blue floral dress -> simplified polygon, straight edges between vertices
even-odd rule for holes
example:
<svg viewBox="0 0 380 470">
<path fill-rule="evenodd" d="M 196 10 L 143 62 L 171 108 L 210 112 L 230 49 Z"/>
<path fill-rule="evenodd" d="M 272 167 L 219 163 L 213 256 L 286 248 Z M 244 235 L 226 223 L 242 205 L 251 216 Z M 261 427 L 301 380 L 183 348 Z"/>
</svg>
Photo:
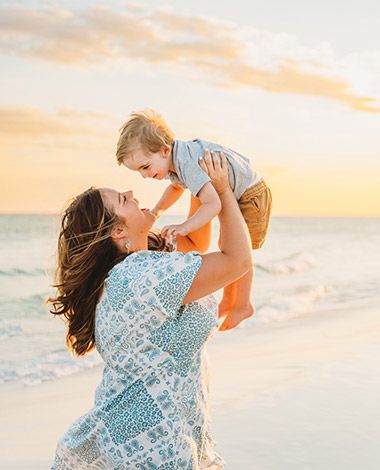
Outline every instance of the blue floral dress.
<svg viewBox="0 0 380 470">
<path fill-rule="evenodd" d="M 97 305 L 95 332 L 96 346 L 105 363 L 102 381 L 96 391 L 94 407 L 74 423 L 58 443 L 52 470 L 108 469 L 119 470 L 135 469 L 144 470 L 176 470 L 223 469 L 223 461 L 214 451 L 208 428 L 207 395 L 208 391 L 206 365 L 203 348 L 216 324 L 216 301 L 210 296 L 186 305 L 182 303 L 201 264 L 201 256 L 197 253 L 139 251 L 129 256 L 111 270 L 105 284 L 104 291 Z"/>
</svg>

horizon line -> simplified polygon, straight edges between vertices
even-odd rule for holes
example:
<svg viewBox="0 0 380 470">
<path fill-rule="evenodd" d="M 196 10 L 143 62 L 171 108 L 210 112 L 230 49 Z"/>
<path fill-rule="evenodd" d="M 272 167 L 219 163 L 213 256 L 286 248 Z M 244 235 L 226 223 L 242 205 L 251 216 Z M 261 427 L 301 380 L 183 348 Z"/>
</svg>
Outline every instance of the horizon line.
<svg viewBox="0 0 380 470">
<path fill-rule="evenodd" d="M 296 214 L 272 214 L 271 217 L 274 218 L 341 218 L 364 219 L 373 219 L 380 218 L 380 214 L 378 215 L 337 215 L 339 214 L 331 215 Z M 1 212 L 0 211 L 0 216 L 55 216 L 59 216 L 62 214 L 58 212 Z M 188 213 L 178 213 L 174 214 L 165 214 L 162 216 L 177 217 L 186 217 Z"/>
</svg>

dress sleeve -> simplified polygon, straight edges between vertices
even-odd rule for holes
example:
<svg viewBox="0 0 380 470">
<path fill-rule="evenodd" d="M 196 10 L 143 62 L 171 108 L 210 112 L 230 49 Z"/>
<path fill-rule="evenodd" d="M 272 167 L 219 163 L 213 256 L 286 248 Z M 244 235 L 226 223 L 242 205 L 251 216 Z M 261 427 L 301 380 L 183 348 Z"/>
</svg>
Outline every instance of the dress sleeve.
<svg viewBox="0 0 380 470">
<path fill-rule="evenodd" d="M 202 259 L 200 254 L 193 251 L 185 254 L 180 252 L 173 252 L 169 253 L 161 252 L 157 252 L 151 253 L 152 262 L 150 265 L 140 291 L 141 298 L 152 307 L 158 309 L 168 316 L 172 318 L 176 317 L 186 295 L 201 265 Z"/>
</svg>

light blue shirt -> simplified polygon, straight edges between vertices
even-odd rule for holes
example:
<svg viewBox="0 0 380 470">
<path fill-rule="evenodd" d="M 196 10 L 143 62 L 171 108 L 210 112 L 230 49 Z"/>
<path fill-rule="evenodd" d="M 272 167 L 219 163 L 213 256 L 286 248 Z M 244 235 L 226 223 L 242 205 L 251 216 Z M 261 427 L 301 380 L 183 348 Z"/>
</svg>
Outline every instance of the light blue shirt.
<svg viewBox="0 0 380 470">
<path fill-rule="evenodd" d="M 197 196 L 202 187 L 207 183 L 211 181 L 208 175 L 202 169 L 199 165 L 199 158 L 204 155 L 206 149 L 218 153 L 223 152 L 227 158 L 229 182 L 232 189 L 237 200 L 241 197 L 245 190 L 259 182 L 261 178 L 251 167 L 249 159 L 238 153 L 230 149 L 217 144 L 198 139 L 188 141 L 175 140 L 173 145 L 172 154 L 172 160 L 176 173 L 170 171 L 167 177 L 170 181 L 190 190 L 193 195 Z"/>
</svg>

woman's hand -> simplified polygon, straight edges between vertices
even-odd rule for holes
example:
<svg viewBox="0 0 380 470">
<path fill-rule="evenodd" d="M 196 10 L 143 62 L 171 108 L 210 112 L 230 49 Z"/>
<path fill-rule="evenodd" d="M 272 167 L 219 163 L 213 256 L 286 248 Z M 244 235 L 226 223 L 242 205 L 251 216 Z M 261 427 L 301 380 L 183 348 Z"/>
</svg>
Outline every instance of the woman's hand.
<svg viewBox="0 0 380 470">
<path fill-rule="evenodd" d="M 222 193 L 225 189 L 229 187 L 228 171 L 228 167 L 226 158 L 223 152 L 220 153 L 220 159 L 215 152 L 210 152 L 209 150 L 205 150 L 204 156 L 199 158 L 199 164 L 203 170 L 207 173 L 210 178 L 213 185 L 218 194 Z"/>
</svg>

